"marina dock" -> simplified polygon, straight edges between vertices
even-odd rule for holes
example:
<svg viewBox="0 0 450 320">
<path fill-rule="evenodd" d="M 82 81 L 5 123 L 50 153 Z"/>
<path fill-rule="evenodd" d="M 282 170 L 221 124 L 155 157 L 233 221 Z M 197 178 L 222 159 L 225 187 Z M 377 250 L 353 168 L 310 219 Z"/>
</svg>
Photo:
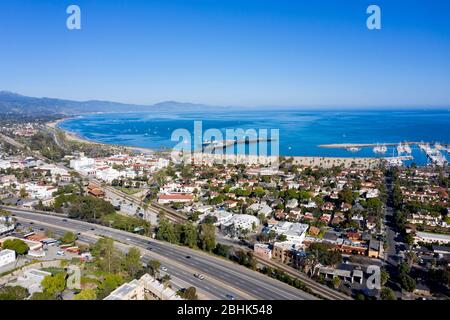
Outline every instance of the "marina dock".
<svg viewBox="0 0 450 320">
<path fill-rule="evenodd" d="M 338 148 L 343 149 L 356 148 L 375 147 L 380 144 L 374 143 L 360 143 L 362 144 L 354 143 L 345 143 L 339 144 L 323 144 L 319 145 L 319 147 L 324 148 Z M 402 142 L 403 145 L 417 145 L 422 143 L 424 142 Z M 397 146 L 399 145 L 398 141 L 397 143 L 384 143 L 381 145 L 388 146 Z"/>
</svg>

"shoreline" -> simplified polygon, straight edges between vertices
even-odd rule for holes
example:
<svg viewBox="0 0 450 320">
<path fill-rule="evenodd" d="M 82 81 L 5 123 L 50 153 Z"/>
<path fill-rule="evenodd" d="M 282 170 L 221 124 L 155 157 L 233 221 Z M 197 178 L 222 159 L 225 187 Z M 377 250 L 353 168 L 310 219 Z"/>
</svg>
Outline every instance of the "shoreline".
<svg viewBox="0 0 450 320">
<path fill-rule="evenodd" d="M 327 167 L 343 165 L 347 167 L 355 164 L 360 166 L 369 167 L 378 166 L 385 157 L 338 157 L 316 156 L 304 156 L 300 155 L 290 156 L 280 155 L 280 157 L 288 158 L 292 158 L 294 162 L 299 165 L 312 166 L 318 166 Z M 121 145 L 116 145 L 93 141 L 81 136 L 78 134 L 59 127 L 62 122 L 72 119 L 80 118 L 82 116 L 78 116 L 74 117 L 71 117 L 59 119 L 45 124 L 52 129 L 58 129 L 64 132 L 67 139 L 74 142 L 108 147 L 128 150 L 132 152 L 139 152 L 149 154 L 153 154 L 159 150 L 142 147 L 137 147 Z M 342 147 L 342 144 L 331 144 L 327 145 L 319 145 L 322 147 L 328 148 L 332 147 L 337 148 Z M 353 146 L 360 144 L 344 144 Z"/>
<path fill-rule="evenodd" d="M 299 165 L 312 166 L 329 167 L 342 165 L 345 167 L 349 167 L 355 164 L 367 168 L 372 168 L 380 164 L 382 158 L 354 157 L 334 157 L 312 156 L 285 156 L 279 155 L 285 158 L 292 158 L 294 163 Z M 77 118 L 79 117 L 73 117 L 69 118 L 64 118 L 45 124 L 52 129 L 58 129 L 64 132 L 67 139 L 79 143 L 85 143 L 93 145 L 98 145 L 102 146 L 120 148 L 132 151 L 132 152 L 139 151 L 143 153 L 155 153 L 156 150 L 140 147 L 134 147 L 119 145 L 115 145 L 92 141 L 85 138 L 76 133 L 58 127 L 59 124 L 67 120 Z"/>
<path fill-rule="evenodd" d="M 91 145 L 95 145 L 113 148 L 116 148 L 128 150 L 132 152 L 138 151 L 145 154 L 153 154 L 158 151 L 153 149 L 142 147 L 138 147 L 122 145 L 109 144 L 90 140 L 82 136 L 77 133 L 59 127 L 59 124 L 67 120 L 80 118 L 82 116 L 78 116 L 74 117 L 64 118 L 58 120 L 46 123 L 46 126 L 52 129 L 56 130 L 60 130 L 64 133 L 66 138 L 70 141 L 78 143 L 82 143 Z"/>
</svg>

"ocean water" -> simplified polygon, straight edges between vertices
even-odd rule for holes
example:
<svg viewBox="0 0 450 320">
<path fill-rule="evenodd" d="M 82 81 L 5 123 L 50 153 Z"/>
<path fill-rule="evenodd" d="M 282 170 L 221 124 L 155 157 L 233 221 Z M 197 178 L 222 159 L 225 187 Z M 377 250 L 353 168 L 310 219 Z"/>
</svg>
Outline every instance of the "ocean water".
<svg viewBox="0 0 450 320">
<path fill-rule="evenodd" d="M 251 109 L 246 110 L 230 109 L 218 109 L 220 110 L 188 111 L 130 113 L 91 114 L 67 120 L 59 124 L 60 128 L 73 132 L 86 139 L 98 142 L 159 149 L 174 147 L 179 142 L 171 140 L 172 132 L 177 129 L 186 129 L 193 133 L 194 121 L 202 121 L 203 131 L 214 128 L 223 132 L 227 129 L 264 129 L 279 129 L 279 151 L 281 155 L 340 157 L 380 157 L 370 148 L 363 148 L 356 153 L 343 149 L 318 147 L 322 144 L 347 143 L 397 143 L 405 141 L 450 143 L 450 110 L 407 110 L 327 111 L 318 111 Z M 416 145 L 412 146 L 414 162 L 418 164 L 426 164 L 427 158 Z M 381 156 L 397 155 L 395 147 L 388 147 L 387 153 Z M 449 159 L 447 151 L 441 152 Z"/>
</svg>

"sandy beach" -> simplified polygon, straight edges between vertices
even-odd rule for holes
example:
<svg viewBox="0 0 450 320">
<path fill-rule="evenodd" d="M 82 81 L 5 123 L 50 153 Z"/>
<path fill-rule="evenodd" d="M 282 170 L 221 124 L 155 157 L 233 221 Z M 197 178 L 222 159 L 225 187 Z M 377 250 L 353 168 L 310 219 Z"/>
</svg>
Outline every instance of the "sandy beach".
<svg viewBox="0 0 450 320">
<path fill-rule="evenodd" d="M 64 119 L 59 119 L 55 121 L 46 123 L 48 127 L 54 130 L 60 130 L 64 132 L 67 140 L 72 141 L 78 143 L 82 143 L 101 146 L 107 147 L 111 147 L 120 149 L 124 149 L 133 152 L 138 152 L 146 154 L 151 154 L 155 153 L 155 150 L 147 148 L 140 147 L 136 147 L 120 145 L 116 145 L 97 142 L 92 141 L 84 138 L 77 134 L 61 128 L 57 126 L 63 122 L 70 119 L 75 119 L 73 118 L 62 118 Z"/>
</svg>

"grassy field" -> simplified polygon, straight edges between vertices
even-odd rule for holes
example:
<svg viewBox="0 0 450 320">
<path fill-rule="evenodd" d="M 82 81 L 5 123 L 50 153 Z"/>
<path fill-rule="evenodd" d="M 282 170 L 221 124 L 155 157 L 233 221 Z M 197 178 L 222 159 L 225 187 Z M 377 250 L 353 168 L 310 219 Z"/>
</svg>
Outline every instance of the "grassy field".
<svg viewBox="0 0 450 320">
<path fill-rule="evenodd" d="M 132 195 L 137 193 L 142 190 L 141 189 L 133 188 L 119 187 L 115 187 L 116 189 L 121 191 L 129 195 Z"/>
</svg>

